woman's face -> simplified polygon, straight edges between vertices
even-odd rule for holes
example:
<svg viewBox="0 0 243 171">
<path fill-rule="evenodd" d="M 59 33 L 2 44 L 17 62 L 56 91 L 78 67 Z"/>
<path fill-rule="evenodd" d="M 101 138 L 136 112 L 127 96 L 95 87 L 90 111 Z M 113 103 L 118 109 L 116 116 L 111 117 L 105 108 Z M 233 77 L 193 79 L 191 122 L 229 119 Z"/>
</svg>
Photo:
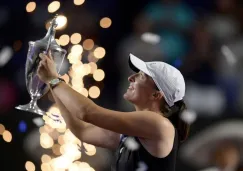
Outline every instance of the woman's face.
<svg viewBox="0 0 243 171">
<path fill-rule="evenodd" d="M 157 91 L 155 88 L 156 87 L 154 82 L 151 77 L 150 77 L 143 72 L 140 71 L 140 72 L 134 74 L 129 77 L 128 78 L 128 82 L 129 80 L 130 84 L 125 94 L 124 93 L 124 98 L 132 103 L 136 105 L 145 105 L 153 98 L 153 94 Z"/>
</svg>

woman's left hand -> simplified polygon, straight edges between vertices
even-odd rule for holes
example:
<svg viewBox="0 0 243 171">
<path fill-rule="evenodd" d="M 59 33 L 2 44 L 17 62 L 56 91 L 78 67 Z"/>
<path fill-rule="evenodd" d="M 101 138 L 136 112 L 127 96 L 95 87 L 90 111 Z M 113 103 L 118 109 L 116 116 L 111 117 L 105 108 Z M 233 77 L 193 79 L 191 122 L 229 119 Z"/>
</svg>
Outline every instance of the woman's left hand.
<svg viewBox="0 0 243 171">
<path fill-rule="evenodd" d="M 56 66 L 52 57 L 50 53 L 49 52 L 48 56 L 42 53 L 38 56 L 42 59 L 41 60 L 38 67 L 37 72 L 39 79 L 47 84 L 53 79 L 56 78 L 58 78 L 58 74 L 56 70 Z"/>
</svg>

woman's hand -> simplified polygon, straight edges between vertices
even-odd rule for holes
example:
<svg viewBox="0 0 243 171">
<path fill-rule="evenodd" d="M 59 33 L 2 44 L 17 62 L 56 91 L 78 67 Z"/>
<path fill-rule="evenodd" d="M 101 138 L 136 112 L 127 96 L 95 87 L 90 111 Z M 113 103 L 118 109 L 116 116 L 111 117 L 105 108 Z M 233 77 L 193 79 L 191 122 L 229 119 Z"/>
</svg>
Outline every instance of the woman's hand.
<svg viewBox="0 0 243 171">
<path fill-rule="evenodd" d="M 37 72 L 39 79 L 47 84 L 53 79 L 56 78 L 58 78 L 58 74 L 56 70 L 56 66 L 52 57 L 50 53 L 50 51 L 48 55 L 48 56 L 42 53 L 39 55 L 42 60 L 40 62 L 38 67 Z"/>
</svg>

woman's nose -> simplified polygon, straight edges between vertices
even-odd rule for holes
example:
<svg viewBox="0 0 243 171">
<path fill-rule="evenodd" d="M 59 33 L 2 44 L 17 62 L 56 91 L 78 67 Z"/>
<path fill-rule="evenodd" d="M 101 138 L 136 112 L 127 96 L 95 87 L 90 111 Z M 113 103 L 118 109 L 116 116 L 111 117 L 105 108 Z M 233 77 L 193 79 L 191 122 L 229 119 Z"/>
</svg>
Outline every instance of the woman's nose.
<svg viewBox="0 0 243 171">
<path fill-rule="evenodd" d="M 129 75 L 128 80 L 130 82 L 134 82 L 135 80 L 135 75 L 137 74 L 134 74 L 130 76 Z"/>
</svg>

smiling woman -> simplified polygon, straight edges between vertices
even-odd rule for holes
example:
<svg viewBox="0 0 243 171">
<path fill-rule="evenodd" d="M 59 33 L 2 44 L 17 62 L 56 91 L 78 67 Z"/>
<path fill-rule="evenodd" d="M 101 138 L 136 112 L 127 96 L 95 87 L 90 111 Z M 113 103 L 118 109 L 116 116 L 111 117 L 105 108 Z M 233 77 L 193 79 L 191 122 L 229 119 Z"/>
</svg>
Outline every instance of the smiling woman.
<svg viewBox="0 0 243 171">
<path fill-rule="evenodd" d="M 175 171 L 175 166 L 178 146 L 180 141 L 186 140 L 188 129 L 183 130 L 184 132 L 183 137 L 179 126 L 182 122 L 178 120 L 180 112 L 184 109 L 183 99 L 185 92 L 185 83 L 182 74 L 174 67 L 163 62 L 144 62 L 130 53 L 129 62 L 131 67 L 136 73 L 127 78 L 130 83 L 127 91 L 124 95 L 124 98 L 133 104 L 136 110 L 133 112 L 121 112 L 107 109 L 97 105 L 94 102 L 70 88 L 63 80 L 58 78 L 58 75 L 54 68 L 54 63 L 51 56 L 41 55 L 42 60 L 38 69 L 38 75 L 41 80 L 50 86 L 52 94 L 56 102 L 69 129 L 81 140 L 87 143 L 106 148 L 116 149 L 116 153 L 111 168 L 112 171 L 134 171 L 140 167 L 142 161 L 147 166 L 149 170 L 154 171 L 160 169 L 164 171 Z M 139 144 L 139 148 L 135 150 L 129 148 L 127 140 L 132 140 Z M 57 80 L 53 85 L 53 80 Z M 183 125 L 188 128 L 186 124 Z"/>
<path fill-rule="evenodd" d="M 152 94 L 154 91 L 154 87 L 156 86 L 152 78 L 145 74 L 145 73 L 141 71 L 139 72 L 134 74 L 129 77 L 128 80 L 130 82 L 130 86 L 129 86 L 127 91 L 124 95 L 124 98 L 134 104 L 135 103 L 138 108 L 138 109 L 135 110 L 145 110 L 143 109 L 139 109 L 139 106 L 145 107 L 146 109 L 146 106 L 150 106 L 151 100 L 152 99 L 148 96 Z M 138 103 L 140 104 L 137 104 Z"/>
</svg>

